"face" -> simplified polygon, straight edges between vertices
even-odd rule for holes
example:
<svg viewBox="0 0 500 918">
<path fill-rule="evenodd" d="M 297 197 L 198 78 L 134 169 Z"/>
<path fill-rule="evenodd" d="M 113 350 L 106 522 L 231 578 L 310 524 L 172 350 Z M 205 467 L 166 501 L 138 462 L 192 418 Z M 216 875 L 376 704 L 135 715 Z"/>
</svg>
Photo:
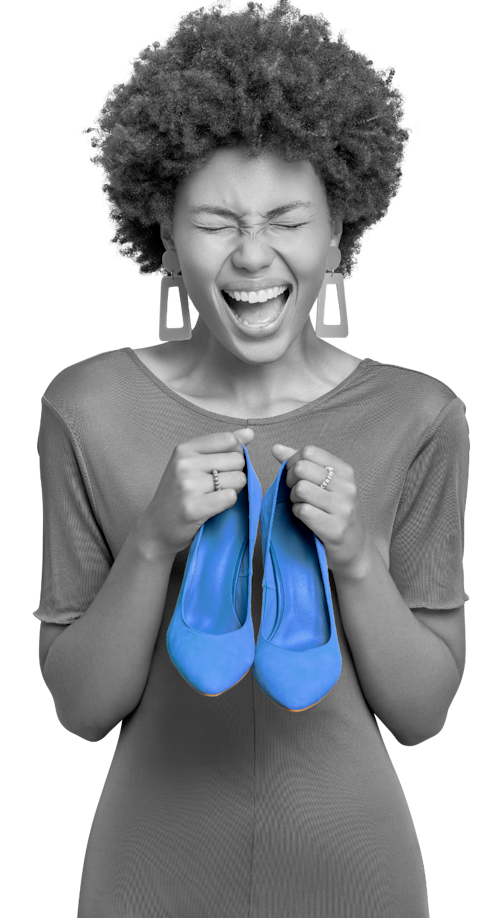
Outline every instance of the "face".
<svg viewBox="0 0 500 918">
<path fill-rule="evenodd" d="M 188 294 L 206 327 L 224 347 L 242 359 L 251 362 L 264 362 L 278 359 L 303 330 L 324 278 L 329 245 L 338 244 L 342 226 L 332 227 L 324 188 L 309 161 L 287 162 L 270 152 L 250 159 L 244 147 L 218 148 L 209 161 L 182 183 L 177 192 L 174 212 L 172 240 L 162 234 L 165 246 L 176 249 Z"/>
</svg>

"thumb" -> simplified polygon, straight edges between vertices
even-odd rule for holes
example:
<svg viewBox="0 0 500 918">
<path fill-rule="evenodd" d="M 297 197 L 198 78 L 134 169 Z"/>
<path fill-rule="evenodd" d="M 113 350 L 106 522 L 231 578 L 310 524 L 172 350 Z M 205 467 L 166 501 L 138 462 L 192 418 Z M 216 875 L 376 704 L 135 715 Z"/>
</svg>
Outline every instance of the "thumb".
<svg viewBox="0 0 500 918">
<path fill-rule="evenodd" d="M 255 433 L 253 429 L 248 427 L 249 428 L 240 429 L 233 431 L 241 443 L 245 445 L 253 440 Z"/>
<path fill-rule="evenodd" d="M 274 457 L 281 463 L 287 460 L 297 452 L 297 450 L 293 448 L 288 447 L 281 444 L 274 444 L 272 447 L 272 452 Z"/>
</svg>

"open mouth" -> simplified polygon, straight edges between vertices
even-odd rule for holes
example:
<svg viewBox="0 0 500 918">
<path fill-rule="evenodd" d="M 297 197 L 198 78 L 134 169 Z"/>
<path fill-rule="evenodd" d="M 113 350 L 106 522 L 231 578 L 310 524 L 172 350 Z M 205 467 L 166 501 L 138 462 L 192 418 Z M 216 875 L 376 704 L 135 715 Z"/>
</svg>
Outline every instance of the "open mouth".
<svg viewBox="0 0 500 918">
<path fill-rule="evenodd" d="M 233 314 L 240 323 L 249 327 L 262 327 L 270 324 L 278 318 L 285 306 L 292 288 L 288 285 L 282 286 L 250 291 L 246 290 L 222 290 L 222 294 Z"/>
</svg>

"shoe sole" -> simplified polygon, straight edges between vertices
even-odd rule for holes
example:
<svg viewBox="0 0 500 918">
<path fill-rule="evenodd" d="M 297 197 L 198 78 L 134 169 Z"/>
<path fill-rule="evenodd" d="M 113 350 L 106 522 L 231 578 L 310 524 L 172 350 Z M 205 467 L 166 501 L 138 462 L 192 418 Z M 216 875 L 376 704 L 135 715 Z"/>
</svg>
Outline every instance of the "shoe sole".
<svg viewBox="0 0 500 918">
<path fill-rule="evenodd" d="M 299 709 L 290 709 L 285 706 L 280 704 L 268 695 L 271 701 L 283 710 L 286 710 L 292 713 L 299 713 L 303 711 L 308 710 L 313 707 L 320 703 L 329 693 L 332 690 L 330 689 L 327 693 L 315 702 L 309 706 Z"/>
</svg>

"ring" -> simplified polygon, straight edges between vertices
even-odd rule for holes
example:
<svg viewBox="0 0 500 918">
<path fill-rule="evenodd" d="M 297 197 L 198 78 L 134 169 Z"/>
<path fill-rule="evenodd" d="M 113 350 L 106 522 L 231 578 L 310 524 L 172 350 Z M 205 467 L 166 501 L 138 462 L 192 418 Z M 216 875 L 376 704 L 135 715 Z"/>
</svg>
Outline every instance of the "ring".
<svg viewBox="0 0 500 918">
<path fill-rule="evenodd" d="M 219 480 L 219 474 L 218 470 L 214 469 L 212 472 L 214 483 L 215 490 L 222 490 Z"/>
<path fill-rule="evenodd" d="M 333 475 L 333 467 L 325 467 L 328 472 L 327 476 L 320 486 L 321 488 L 326 489 L 328 484 L 330 481 Z"/>
</svg>

